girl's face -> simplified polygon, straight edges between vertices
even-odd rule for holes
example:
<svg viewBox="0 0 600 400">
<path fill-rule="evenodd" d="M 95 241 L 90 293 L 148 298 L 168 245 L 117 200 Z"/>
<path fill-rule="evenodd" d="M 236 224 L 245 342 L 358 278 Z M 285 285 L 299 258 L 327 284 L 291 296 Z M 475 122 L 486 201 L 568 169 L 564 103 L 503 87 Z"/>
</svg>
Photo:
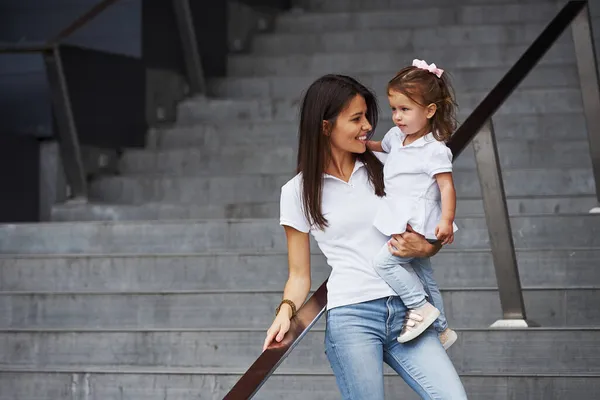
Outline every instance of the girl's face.
<svg viewBox="0 0 600 400">
<path fill-rule="evenodd" d="M 366 152 L 366 144 L 368 133 L 372 130 L 372 126 L 367 119 L 367 106 L 364 98 L 360 95 L 356 95 L 349 103 L 347 107 L 339 114 L 333 126 L 330 126 L 329 122 L 324 121 L 324 132 L 330 135 L 331 151 L 337 151 L 355 153 L 359 154 Z"/>
<path fill-rule="evenodd" d="M 395 125 L 406 135 L 416 135 L 419 137 L 423 136 L 430 132 L 430 119 L 435 114 L 436 108 L 435 103 L 425 107 L 415 102 L 401 92 L 391 90 L 388 96 L 390 106 L 392 110 L 392 118 Z"/>
</svg>

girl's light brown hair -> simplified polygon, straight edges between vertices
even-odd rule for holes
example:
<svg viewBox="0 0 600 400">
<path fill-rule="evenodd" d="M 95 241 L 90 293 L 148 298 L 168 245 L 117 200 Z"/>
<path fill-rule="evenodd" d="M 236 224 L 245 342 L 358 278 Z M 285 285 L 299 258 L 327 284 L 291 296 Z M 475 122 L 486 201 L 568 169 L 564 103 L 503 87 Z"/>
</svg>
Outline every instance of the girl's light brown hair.
<svg viewBox="0 0 600 400">
<path fill-rule="evenodd" d="M 430 120 L 431 130 L 435 138 L 439 141 L 446 142 L 454 132 L 457 126 L 456 117 L 456 112 L 457 106 L 454 96 L 454 92 L 446 72 L 440 78 L 427 70 L 411 66 L 404 68 L 400 71 L 388 82 L 387 89 L 388 96 L 392 92 L 398 92 L 403 94 L 416 103 L 426 108 L 429 104 L 435 104 L 437 109 L 434 115 Z"/>
</svg>

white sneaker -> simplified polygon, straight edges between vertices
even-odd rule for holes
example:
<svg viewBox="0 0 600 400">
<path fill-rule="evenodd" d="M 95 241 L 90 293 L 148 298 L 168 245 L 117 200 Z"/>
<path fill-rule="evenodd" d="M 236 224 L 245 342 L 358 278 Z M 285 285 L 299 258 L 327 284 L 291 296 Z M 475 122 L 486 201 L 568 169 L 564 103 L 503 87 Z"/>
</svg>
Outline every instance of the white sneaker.
<svg viewBox="0 0 600 400">
<path fill-rule="evenodd" d="M 440 332 L 438 338 L 439 336 L 440 341 L 443 346 L 444 349 L 447 350 L 455 343 L 458 337 L 457 333 L 453 330 L 449 328 L 447 328 L 442 332 Z"/>
<path fill-rule="evenodd" d="M 401 343 L 407 342 L 415 338 L 425 331 L 440 315 L 440 311 L 431 304 L 428 301 L 426 304 L 415 309 L 410 310 L 407 312 L 403 328 L 400 335 L 397 340 Z"/>
</svg>

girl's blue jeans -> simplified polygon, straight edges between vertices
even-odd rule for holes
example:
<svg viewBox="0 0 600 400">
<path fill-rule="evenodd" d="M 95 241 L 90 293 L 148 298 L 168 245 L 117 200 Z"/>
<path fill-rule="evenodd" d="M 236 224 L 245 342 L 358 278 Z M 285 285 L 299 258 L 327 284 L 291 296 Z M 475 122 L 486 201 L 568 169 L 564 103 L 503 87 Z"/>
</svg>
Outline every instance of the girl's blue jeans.
<svg viewBox="0 0 600 400">
<path fill-rule="evenodd" d="M 405 258 L 392 255 L 385 244 L 376 256 L 374 260 L 374 267 L 377 272 L 382 278 L 400 297 L 404 303 L 410 310 L 424 305 L 427 300 L 426 295 L 429 299 L 430 303 L 440 311 L 440 315 L 433 325 L 438 332 L 444 331 L 448 326 L 445 314 L 442 296 L 438 286 L 434 278 L 431 262 L 429 258 Z"/>
</svg>

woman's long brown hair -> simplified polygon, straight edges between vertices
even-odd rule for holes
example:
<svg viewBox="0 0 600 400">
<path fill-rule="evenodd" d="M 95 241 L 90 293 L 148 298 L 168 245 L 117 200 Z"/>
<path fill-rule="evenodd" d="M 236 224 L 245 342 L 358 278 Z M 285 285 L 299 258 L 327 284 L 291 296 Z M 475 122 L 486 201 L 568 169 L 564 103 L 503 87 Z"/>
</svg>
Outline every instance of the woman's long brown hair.
<svg viewBox="0 0 600 400">
<path fill-rule="evenodd" d="M 378 110 L 376 97 L 370 90 L 351 77 L 343 75 L 326 75 L 315 81 L 308 89 L 303 99 L 300 112 L 299 143 L 297 163 L 297 172 L 302 174 L 302 201 L 304 214 L 309 222 L 320 229 L 327 227 L 328 223 L 322 212 L 321 205 L 322 200 L 323 178 L 327 162 L 330 156 L 330 146 L 329 137 L 323 133 L 323 121 L 328 121 L 331 126 L 335 127 L 336 120 L 339 115 L 349 104 L 352 99 L 358 95 L 364 97 L 367 107 L 367 118 L 373 129 L 368 135 L 369 139 L 375 130 L 378 119 Z M 379 160 L 368 148 L 365 153 L 355 155 L 366 167 L 368 177 L 376 195 L 384 196 L 383 165 Z"/>
</svg>

